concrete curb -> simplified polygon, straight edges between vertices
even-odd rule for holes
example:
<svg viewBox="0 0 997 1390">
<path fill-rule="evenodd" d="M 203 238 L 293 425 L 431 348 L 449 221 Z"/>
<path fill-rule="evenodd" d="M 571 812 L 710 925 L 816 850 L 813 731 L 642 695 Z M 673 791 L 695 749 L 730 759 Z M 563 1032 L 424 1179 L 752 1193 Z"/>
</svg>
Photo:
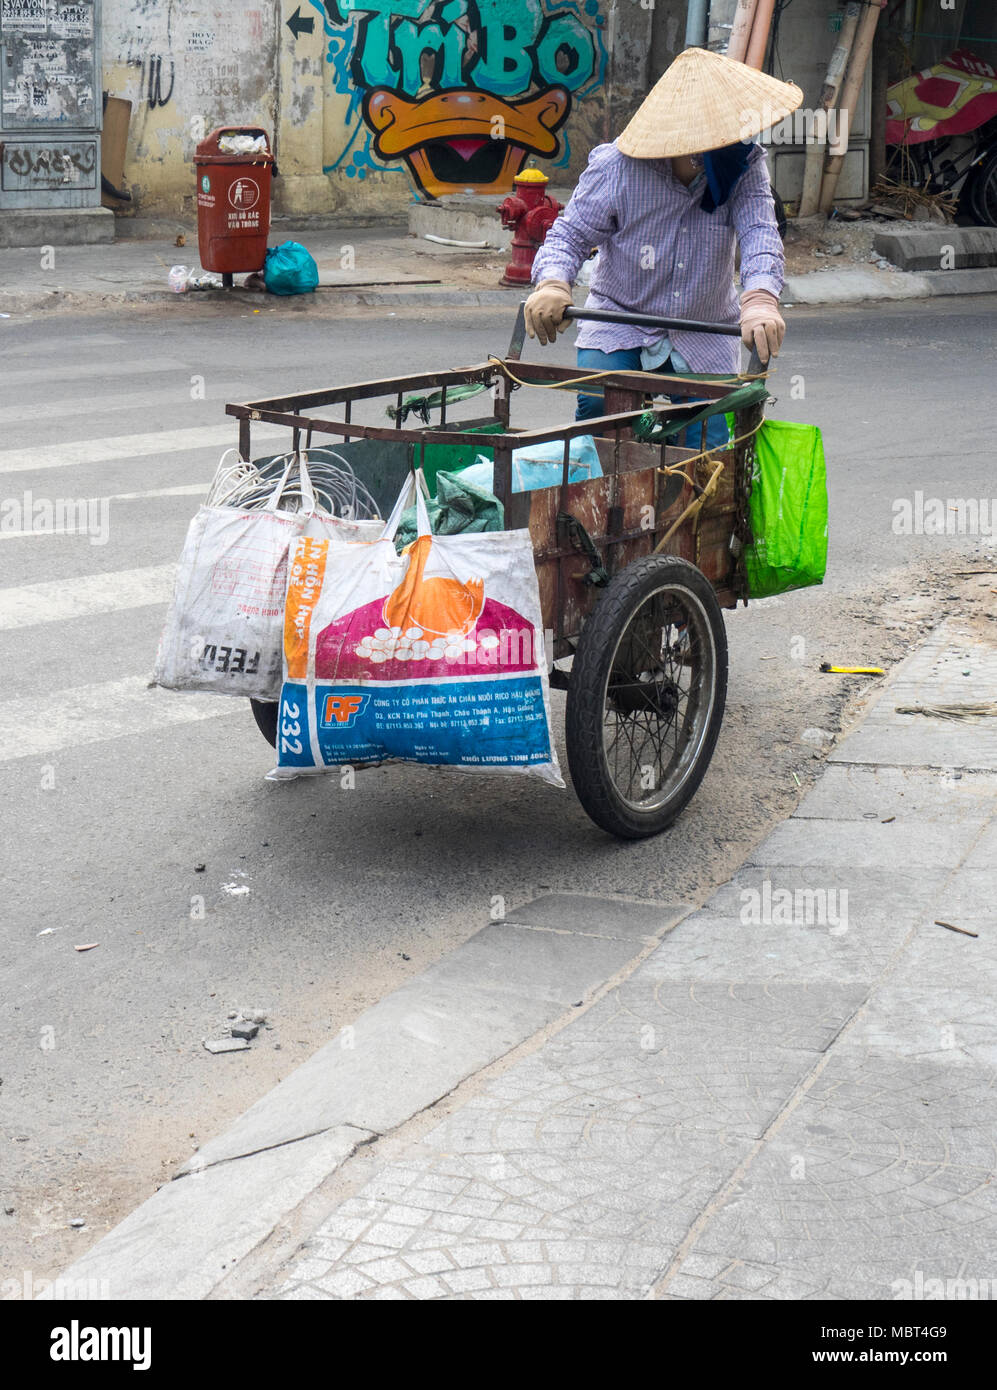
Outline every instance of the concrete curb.
<svg viewBox="0 0 997 1390">
<path fill-rule="evenodd" d="M 83 207 L 79 208 L 5 209 L 0 222 L 0 249 L 21 249 L 25 247 L 58 246 L 109 246 L 115 242 L 115 219 L 110 209 L 102 207 Z"/>
<path fill-rule="evenodd" d="M 837 305 L 892 300 L 923 299 L 938 296 L 997 293 L 997 267 L 929 272 L 882 272 L 863 268 L 818 271 L 805 275 L 787 277 L 782 299 L 790 306 Z M 467 289 L 431 285 L 387 290 L 351 289 L 347 287 L 321 286 L 314 302 L 326 306 L 384 308 L 507 307 L 517 304 L 526 292 L 515 288 Z M 162 289 L 140 289 L 108 293 L 76 292 L 70 288 L 40 292 L 0 291 L 0 312 L 15 315 L 56 309 L 83 310 L 124 305 L 167 303 L 182 298 L 191 302 L 232 303 L 232 291 L 198 291 L 181 297 Z M 280 301 L 251 292 L 252 307 L 273 306 Z M 286 301 L 300 311 L 301 300 L 296 298 Z"/>
<path fill-rule="evenodd" d="M 496 195 L 459 194 L 445 196 L 432 202 L 416 201 L 409 206 L 407 220 L 409 232 L 421 237 L 429 234 L 458 241 L 485 241 L 494 249 L 507 248 L 512 238 L 512 231 L 503 227 L 499 210 L 500 198 Z M 572 187 L 547 184 L 543 192 L 565 206 L 573 193 Z"/>
<path fill-rule="evenodd" d="M 631 966 L 694 907 L 690 904 L 663 904 L 552 894 L 479 931 L 458 949 L 371 1008 L 240 1117 L 228 1131 L 204 1146 L 176 1175 L 60 1276 L 66 1287 L 99 1289 L 109 1299 L 204 1299 L 361 1146 L 388 1133 L 444 1097 L 460 1083 L 547 1028 Z"/>
<path fill-rule="evenodd" d="M 313 302 L 329 303 L 344 307 L 485 307 L 517 305 L 524 292 L 512 289 L 468 290 L 432 286 L 382 291 L 321 286 Z M 0 311 L 14 316 L 41 310 L 89 310 L 126 305 L 167 303 L 182 299 L 188 302 L 233 303 L 231 291 L 198 291 L 179 296 L 168 290 L 153 289 L 104 293 L 77 292 L 66 290 L 16 293 L 0 291 Z M 240 308 L 250 303 L 252 307 L 274 306 L 284 300 L 239 289 L 235 293 L 246 297 L 238 301 Z M 295 297 L 285 302 L 300 308 L 301 298 Z"/>
<path fill-rule="evenodd" d="M 891 300 L 921 299 L 938 296 L 997 293 L 997 267 L 926 272 L 880 271 L 860 267 L 838 270 L 821 270 L 798 276 L 787 276 L 782 298 L 786 305 L 847 304 Z"/>
<path fill-rule="evenodd" d="M 903 271 L 936 271 L 948 261 L 952 269 L 987 268 L 997 265 L 997 227 L 922 226 L 901 228 L 893 226 L 878 231 L 873 238 L 875 251 Z"/>
</svg>

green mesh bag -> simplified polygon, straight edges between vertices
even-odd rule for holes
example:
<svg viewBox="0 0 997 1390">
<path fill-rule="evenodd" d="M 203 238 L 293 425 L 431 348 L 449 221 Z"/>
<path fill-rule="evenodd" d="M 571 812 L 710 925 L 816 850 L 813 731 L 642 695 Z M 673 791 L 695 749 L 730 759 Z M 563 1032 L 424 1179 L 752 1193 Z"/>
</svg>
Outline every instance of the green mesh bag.
<svg viewBox="0 0 997 1390">
<path fill-rule="evenodd" d="M 824 449 L 820 429 L 811 425 L 765 419 L 756 437 L 749 512 L 754 544 L 745 549 L 745 562 L 749 596 L 756 599 L 822 583 L 826 570 L 828 510 Z"/>
<path fill-rule="evenodd" d="M 426 504 L 433 535 L 453 535 L 458 533 L 500 531 L 504 529 L 504 509 L 502 503 L 491 493 L 462 479 L 460 475 L 439 471 L 436 475 L 436 496 L 428 498 Z M 418 536 L 416 507 L 412 506 L 403 512 L 395 538 L 395 545 L 399 553 Z"/>
</svg>

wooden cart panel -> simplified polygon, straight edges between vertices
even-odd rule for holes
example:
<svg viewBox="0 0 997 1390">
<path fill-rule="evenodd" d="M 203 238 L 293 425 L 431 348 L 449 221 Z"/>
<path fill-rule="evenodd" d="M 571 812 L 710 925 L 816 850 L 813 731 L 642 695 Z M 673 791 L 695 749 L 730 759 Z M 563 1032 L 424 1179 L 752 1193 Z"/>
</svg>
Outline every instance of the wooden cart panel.
<svg viewBox="0 0 997 1390">
<path fill-rule="evenodd" d="M 693 502 L 696 494 L 688 480 L 661 473 L 662 453 L 658 446 L 628 443 L 628 469 L 596 479 L 530 492 L 528 525 L 533 545 L 545 628 L 554 634 L 556 657 L 568 654 L 601 590 L 590 581 L 593 565 L 584 552 L 571 544 L 566 525 L 558 525 L 558 516 L 567 513 L 585 528 L 610 577 L 654 551 L 657 544 Z M 661 551 L 694 562 L 712 583 L 722 606 L 735 607 L 740 595 L 736 562 L 730 543 L 735 527 L 735 468 L 726 466 L 717 481 L 716 492 L 696 517 L 678 527 Z M 669 448 L 664 453 L 665 466 L 680 465 L 693 457 L 693 450 Z"/>
</svg>

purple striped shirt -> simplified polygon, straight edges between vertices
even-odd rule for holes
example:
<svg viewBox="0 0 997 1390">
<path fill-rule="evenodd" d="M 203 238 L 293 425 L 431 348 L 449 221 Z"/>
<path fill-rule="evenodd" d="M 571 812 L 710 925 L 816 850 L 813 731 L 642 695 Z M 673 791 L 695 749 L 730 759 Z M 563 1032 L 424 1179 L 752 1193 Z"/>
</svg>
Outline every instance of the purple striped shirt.
<svg viewBox="0 0 997 1390">
<path fill-rule="evenodd" d="M 699 206 L 706 183 L 700 175 L 689 189 L 673 176 L 669 159 L 636 159 L 622 154 L 613 143 L 596 146 L 564 212 L 554 223 L 534 261 L 533 283 L 552 277 L 572 283 L 594 246 L 600 248 L 586 307 L 623 310 L 736 325 L 739 321 L 739 296 L 734 287 L 735 245 L 740 244 L 743 289 L 763 288 L 779 297 L 784 280 L 784 257 L 763 150 L 758 144 L 727 202 L 710 214 Z M 737 338 L 672 331 L 670 341 L 696 372 L 735 372 L 741 365 Z M 651 346 L 663 336 L 657 330 L 582 321 L 576 345 L 605 350 Z"/>
</svg>

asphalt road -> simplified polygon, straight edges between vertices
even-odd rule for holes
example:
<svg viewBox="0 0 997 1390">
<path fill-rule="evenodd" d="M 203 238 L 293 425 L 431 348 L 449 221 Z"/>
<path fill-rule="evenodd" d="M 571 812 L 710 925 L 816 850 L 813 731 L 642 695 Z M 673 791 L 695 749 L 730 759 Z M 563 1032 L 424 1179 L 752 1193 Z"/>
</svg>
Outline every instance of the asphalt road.
<svg viewBox="0 0 997 1390">
<path fill-rule="evenodd" d="M 225 401 L 482 359 L 507 345 L 510 315 L 482 309 L 337 314 L 328 304 L 268 304 L 261 312 L 188 300 L 106 314 L 46 315 L 0 323 L 0 586 L 0 771 L 4 817 L 0 1127 L 2 1276 L 56 1271 L 165 1180 L 179 1162 L 376 999 L 464 939 L 486 921 L 494 894 L 515 905 L 550 887 L 668 901 L 702 899 L 791 807 L 820 764 L 803 730 L 836 731 L 857 706 L 863 683 L 818 675 L 820 660 L 888 665 L 944 613 L 993 603 L 994 576 L 959 574 L 995 563 L 992 538 L 898 534 L 893 523 L 898 500 L 993 496 L 994 302 L 983 298 L 789 312 L 790 334 L 773 383 L 775 417 L 814 420 L 825 432 L 831 491 L 831 561 L 826 586 L 727 615 L 732 658 L 728 714 L 712 768 L 696 799 L 669 835 L 636 845 L 612 842 L 589 822 L 569 789 L 398 766 L 365 773 L 348 792 L 333 777 L 278 785 L 262 780 L 273 759 L 242 702 L 219 700 L 203 718 L 179 695 L 146 691 L 174 563 L 200 491 L 235 432 L 222 412 Z M 106 536 L 16 534 L 27 490 L 37 499 L 108 499 Z M 263 1008 L 271 1021 L 250 1052 L 211 1057 L 201 1041 L 220 1034 L 230 1009 Z M 558 419 L 549 394 L 518 393 L 522 422 Z M 570 362 L 567 338 L 553 352 Z"/>
</svg>

